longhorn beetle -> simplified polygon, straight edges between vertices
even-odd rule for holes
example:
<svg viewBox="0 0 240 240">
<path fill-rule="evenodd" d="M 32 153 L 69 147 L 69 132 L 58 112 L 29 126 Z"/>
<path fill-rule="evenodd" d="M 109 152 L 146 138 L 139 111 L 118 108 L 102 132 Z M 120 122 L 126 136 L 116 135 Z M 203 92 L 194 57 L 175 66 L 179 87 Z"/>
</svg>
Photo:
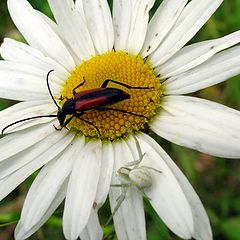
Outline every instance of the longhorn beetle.
<svg viewBox="0 0 240 240">
<path fill-rule="evenodd" d="M 100 110 L 98 111 L 107 110 L 112 110 L 117 111 L 136 116 L 146 118 L 145 116 L 119 109 L 112 108 L 107 106 L 123 101 L 130 98 L 130 95 L 122 90 L 117 88 L 108 88 L 107 85 L 111 82 L 125 87 L 129 89 L 152 89 L 152 87 L 133 87 L 129 85 L 110 79 L 106 79 L 102 84 L 100 88 L 97 88 L 86 90 L 81 91 L 77 93 L 76 91 L 79 87 L 83 86 L 85 82 L 85 78 L 83 78 L 83 82 L 78 85 L 72 90 L 73 98 L 69 99 L 63 104 L 62 108 L 58 105 L 52 94 L 49 83 L 49 74 L 55 70 L 50 70 L 47 74 L 46 80 L 49 93 L 54 103 L 57 107 L 58 111 L 56 115 L 45 115 L 35 116 L 19 120 L 8 125 L 2 129 L 2 135 L 6 129 L 18 123 L 30 120 L 39 118 L 52 117 L 57 117 L 59 123 L 59 127 L 54 126 L 56 130 L 60 130 L 64 127 L 75 117 L 87 123 L 95 128 L 100 135 L 98 128 L 91 122 L 80 117 L 88 111 L 95 110 Z M 67 115 L 72 115 L 67 119 L 66 120 Z"/>
</svg>

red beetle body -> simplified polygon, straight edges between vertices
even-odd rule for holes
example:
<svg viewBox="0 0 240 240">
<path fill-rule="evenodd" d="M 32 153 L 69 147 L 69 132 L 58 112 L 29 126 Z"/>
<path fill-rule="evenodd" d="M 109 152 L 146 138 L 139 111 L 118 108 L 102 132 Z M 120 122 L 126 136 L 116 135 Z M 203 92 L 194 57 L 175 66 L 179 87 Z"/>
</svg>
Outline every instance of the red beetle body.
<svg viewBox="0 0 240 240">
<path fill-rule="evenodd" d="M 73 117 L 77 117 L 78 118 L 86 112 L 94 109 L 99 110 L 104 110 L 107 105 L 111 105 L 130 98 L 129 94 L 120 89 L 114 88 L 97 88 L 93 89 L 82 91 L 78 93 L 73 92 L 73 97 L 72 99 L 68 99 L 63 105 L 63 107 L 58 110 L 57 117 L 59 121 L 60 125 L 60 129 L 65 126 L 71 121 Z M 70 118 L 65 121 L 67 115 L 72 115 Z"/>
<path fill-rule="evenodd" d="M 130 99 L 130 95 L 119 89 L 113 88 L 97 88 L 89 90 L 88 90 L 77 93 L 74 97 L 75 105 L 75 110 L 78 111 L 85 111 L 116 103 L 126 99 Z"/>
</svg>

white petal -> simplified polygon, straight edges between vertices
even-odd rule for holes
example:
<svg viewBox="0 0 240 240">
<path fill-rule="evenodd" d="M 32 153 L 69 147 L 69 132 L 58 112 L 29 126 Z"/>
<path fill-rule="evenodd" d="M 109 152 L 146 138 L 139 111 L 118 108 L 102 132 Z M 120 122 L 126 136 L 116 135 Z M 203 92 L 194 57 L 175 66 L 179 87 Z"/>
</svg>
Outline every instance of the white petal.
<svg viewBox="0 0 240 240">
<path fill-rule="evenodd" d="M 124 200 L 119 208 L 113 217 L 115 230 L 117 235 L 118 239 L 134 240 L 135 239 L 142 240 L 146 240 L 146 229 L 144 215 L 143 200 L 141 194 L 134 189 L 130 188 L 128 191 Z M 112 211 L 115 209 L 118 199 L 122 191 L 111 190 L 109 194 L 110 199 L 110 203 Z"/>
<path fill-rule="evenodd" d="M 149 17 L 149 11 L 152 7 L 154 3 L 154 0 L 135 0 L 129 1 L 117 0 L 113 0 L 113 19 L 115 35 L 115 41 L 114 46 L 116 50 L 124 50 L 130 53 L 135 55 L 139 54 L 144 42 L 146 34 Z"/>
<path fill-rule="evenodd" d="M 64 66 L 69 70 L 71 70 L 76 66 L 73 59 L 61 40 L 58 36 L 52 29 L 43 19 L 31 6 L 26 0 L 17 0 L 19 1 L 12 0 L 8 0 L 8 8 L 12 18 L 19 30 L 30 45 L 39 50 L 46 56 L 49 56 L 59 63 Z"/>
<path fill-rule="evenodd" d="M 155 70 L 157 74 L 161 74 L 161 78 L 168 78 L 172 76 L 177 75 L 193 68 L 199 65 L 204 62 L 210 58 L 215 54 L 240 42 L 240 31 L 238 31 L 221 38 L 197 43 L 187 46 L 182 49 L 164 64 L 160 66 Z"/>
<path fill-rule="evenodd" d="M 73 163 L 75 159 L 75 152 L 83 146 L 85 138 L 82 138 L 77 141 L 73 141 L 64 151 L 60 157 L 56 160 L 49 163 L 42 168 L 34 182 L 31 187 L 26 198 L 23 208 L 21 216 L 21 221 L 25 229 L 31 229 L 42 217 L 46 212 L 67 178 L 72 170 Z"/>
<path fill-rule="evenodd" d="M 110 143 L 104 142 L 102 148 L 102 157 L 100 175 L 98 184 L 97 189 L 97 191 L 94 203 L 95 207 L 95 210 L 92 210 L 90 217 L 89 216 L 88 224 L 80 235 L 81 240 L 97 240 L 97 239 L 101 240 L 103 236 L 103 234 L 101 226 L 97 215 L 97 211 L 104 203 L 106 199 L 109 192 L 111 180 L 112 179 L 113 169 L 114 159 L 112 143 Z"/>
<path fill-rule="evenodd" d="M 85 19 L 85 16 L 83 6 L 83 1 L 81 0 L 75 0 L 75 6 L 76 10 L 80 12 L 81 16 Z"/>
<path fill-rule="evenodd" d="M 240 60 L 239 56 L 240 52 L 240 47 L 237 46 L 217 54 L 204 63 L 188 71 L 176 76 L 170 78 L 163 83 L 166 89 L 165 94 L 184 94 L 194 92 L 202 89 L 216 84 L 226 80 L 229 78 L 239 74 L 240 72 Z"/>
<path fill-rule="evenodd" d="M 58 26 L 56 22 L 42 12 L 38 10 L 35 10 L 35 11 L 39 16 L 40 14 L 40 16 L 43 20 L 44 21 L 51 27 L 54 32 L 60 36 L 60 32 Z M 64 40 L 65 39 L 62 39 L 64 43 L 65 43 Z"/>
<path fill-rule="evenodd" d="M 164 38 L 174 25 L 187 2 L 187 0 L 164 0 L 159 7 L 153 16 L 149 23 L 146 37 L 142 51 L 141 56 L 145 57 L 152 53 L 157 48 Z"/>
<path fill-rule="evenodd" d="M 54 75 L 58 78 L 55 79 L 59 79 L 62 81 L 58 83 L 63 83 L 68 77 L 69 76 L 69 72 L 61 65 L 54 60 L 49 57 L 44 56 L 41 52 L 34 48 L 27 45 L 27 44 L 16 41 L 16 40 L 5 38 L 0 48 L 0 52 L 3 59 L 13 62 L 25 63 L 26 64 L 40 69 L 45 72 L 45 76 L 47 75 L 46 74 L 49 70 L 54 69 L 55 71 L 50 75 Z"/>
<path fill-rule="evenodd" d="M 150 169 L 148 170 L 151 175 L 152 179 L 152 186 L 144 191 L 153 207 L 160 217 L 173 232 L 182 238 L 187 239 L 191 238 L 193 231 L 193 218 L 190 206 L 182 189 L 174 175 L 167 165 L 163 160 L 159 154 L 153 149 L 151 145 L 144 143 L 140 142 L 140 144 L 142 151 L 145 155 L 142 161 L 140 166 L 146 166 L 157 170 L 155 171 Z M 135 144 L 134 142 L 131 144 Z"/>
<path fill-rule="evenodd" d="M 44 83 L 44 88 L 46 92 L 47 90 L 46 83 L 46 79 L 47 73 L 50 71 L 43 70 L 40 68 L 36 66 L 31 66 L 30 64 L 26 63 L 10 61 L 6 61 L 0 60 L 0 71 L 9 71 L 10 73 L 15 71 L 16 72 L 20 74 L 20 73 L 32 75 L 33 81 L 36 76 L 38 78 L 40 82 Z M 61 81 L 59 78 L 52 74 L 51 76 L 53 84 L 58 86 L 59 89 Z"/>
<path fill-rule="evenodd" d="M 168 60 L 171 57 L 189 41 L 199 30 L 216 10 L 222 2 L 224 0 L 191 0 L 187 5 L 182 12 L 178 19 L 176 23 L 157 50 L 149 57 L 152 62 L 154 67 L 162 64 Z"/>
<path fill-rule="evenodd" d="M 107 1 L 105 0 L 90 0 L 86 1 L 83 1 L 83 7 L 86 19 L 87 24 L 96 49 L 99 54 L 106 52 L 112 49 L 113 47 L 114 38 L 113 25 L 112 18 L 109 6 Z"/>
<path fill-rule="evenodd" d="M 4 178 L 0 180 L 0 200 L 4 198 L 22 182 L 29 176 L 34 172 L 54 158 L 64 150 L 71 142 L 74 136 L 75 135 L 69 134 L 64 134 L 64 135 L 58 142 L 49 144 L 49 145 L 42 154 L 38 156 L 27 164 L 23 166 L 14 172 Z"/>
<path fill-rule="evenodd" d="M 1 120 L 0 125 L 0 129 L 2 129 L 8 125 L 17 121 L 21 119 L 23 119 L 35 116 L 52 114 L 56 112 L 56 107 L 52 102 L 46 101 L 28 101 L 26 102 L 21 102 L 14 105 L 0 112 L 0 118 Z M 47 122 L 52 121 L 52 118 L 41 118 L 37 119 L 23 122 L 15 125 L 10 128 L 11 132 L 25 129 L 26 128 L 31 127 L 35 125 Z"/>
<path fill-rule="evenodd" d="M 43 80 L 43 77 L 32 74 L 17 71 L 15 72 L 9 69 L 0 69 L 0 97 L 3 98 L 11 99 L 20 101 L 33 100 L 45 100 L 49 99 L 49 94 L 47 91 L 46 85 Z M 11 65 L 14 66 L 14 64 Z"/>
<path fill-rule="evenodd" d="M 204 208 L 198 196 L 189 182 L 182 172 L 167 154 L 152 138 L 145 134 L 140 134 L 139 137 L 140 141 L 145 143 L 150 146 L 158 153 L 161 158 L 168 166 L 175 176 L 183 191 L 188 201 L 191 206 L 191 208 L 194 224 L 194 232 L 193 236 L 195 239 L 202 240 L 211 240 L 212 238 L 212 233 L 211 228 L 208 217 Z"/>
<path fill-rule="evenodd" d="M 4 161 L 0 162 L 0 170 L 1 168 L 0 175 L 0 179 L 2 179 L 13 173 L 19 169 L 23 167 L 45 152 L 49 145 L 49 143 L 55 143 L 59 141 L 63 138 L 66 133 L 62 132 L 61 133 L 54 131 L 51 135 L 47 136 L 42 140 L 35 144 L 29 147 L 25 150 L 18 153 L 8 158 L 4 159 Z"/>
<path fill-rule="evenodd" d="M 77 239 L 78 237 L 85 227 L 88 221 L 95 198 L 97 189 L 98 182 L 100 174 L 101 162 L 101 142 L 95 142 L 89 141 L 81 151 L 81 149 L 76 153 L 75 160 L 72 173 L 70 177 L 67 193 L 63 218 L 63 224 L 64 234 L 67 239 L 72 240 Z"/>
<path fill-rule="evenodd" d="M 115 40 L 114 44 L 114 48 L 117 50 L 122 50 L 126 49 L 127 51 L 127 46 L 128 38 L 131 26 L 132 3 L 132 1 L 126 1 L 118 0 L 114 0 L 113 3 L 113 14 L 114 34 L 114 40 Z"/>
<path fill-rule="evenodd" d="M 61 187 L 50 205 L 45 213 L 42 217 L 32 228 L 27 230 L 24 225 L 23 226 L 21 219 L 18 223 L 15 230 L 15 235 L 14 233 L 15 240 L 21 240 L 25 239 L 29 237 L 39 229 L 48 219 L 54 212 L 64 199 L 66 194 L 67 186 L 67 181 L 65 181 L 63 185 Z"/>
<path fill-rule="evenodd" d="M 80 239 L 83 240 L 102 240 L 103 238 L 103 233 L 99 220 L 97 213 L 97 211 L 92 209 L 87 225 L 83 231 L 80 235 Z"/>
<path fill-rule="evenodd" d="M 160 114 L 153 123 L 151 127 L 157 134 L 168 140 L 180 145 L 195 149 L 201 152 L 221 157 L 232 158 L 240 158 L 240 112 L 235 110 L 213 102 L 193 97 L 177 96 L 165 97 L 165 101 L 162 106 L 164 110 Z"/>
<path fill-rule="evenodd" d="M 133 239 L 144 240 L 146 239 L 146 231 L 144 211 L 143 204 L 142 195 L 134 188 L 129 188 L 127 192 L 126 197 L 113 217 L 114 222 L 115 230 L 119 239 L 129 240 Z M 130 150 L 125 142 L 122 141 L 114 143 L 115 174 L 119 168 L 123 166 L 127 162 L 134 161 L 133 156 Z M 122 192 L 120 187 L 111 187 L 109 194 L 110 204 L 112 212 L 113 212 L 115 208 L 118 203 L 118 199 Z M 114 175 L 113 176 L 112 184 L 121 184 L 118 176 Z"/>
<path fill-rule="evenodd" d="M 111 179 L 112 179 L 114 160 L 114 154 L 112 144 L 111 142 L 104 142 L 102 148 L 102 152 L 101 171 L 100 176 L 98 184 L 96 196 L 95 201 L 96 205 L 97 203 L 97 208 L 101 207 L 104 203 L 107 197 L 110 187 Z"/>
<path fill-rule="evenodd" d="M 65 0 L 48 0 L 50 6 L 58 25 L 61 35 L 67 42 L 80 61 L 88 59 L 93 55 L 95 55 L 94 45 L 93 44 L 88 30 L 84 20 L 79 12 L 75 9 L 73 1 Z"/>
<path fill-rule="evenodd" d="M 68 51 L 72 57 L 75 63 L 75 65 L 77 65 L 81 63 L 81 61 L 77 55 L 73 50 L 74 46 L 71 46 L 67 40 L 68 36 L 64 36 L 67 34 L 56 24 L 58 23 L 55 22 L 47 16 L 41 12 L 36 10 L 35 10 L 39 16 L 43 19 L 43 21 L 47 23 L 52 29 L 61 39 Z"/>
<path fill-rule="evenodd" d="M 43 124 L 38 126 L 34 126 L 31 128 L 14 133 L 8 135 L 0 139 L 0 151 L 1 153 L 0 158 L 0 162 L 24 150 L 38 142 L 42 140 L 56 131 L 53 127 L 51 123 L 46 123 L 48 124 Z"/>
</svg>

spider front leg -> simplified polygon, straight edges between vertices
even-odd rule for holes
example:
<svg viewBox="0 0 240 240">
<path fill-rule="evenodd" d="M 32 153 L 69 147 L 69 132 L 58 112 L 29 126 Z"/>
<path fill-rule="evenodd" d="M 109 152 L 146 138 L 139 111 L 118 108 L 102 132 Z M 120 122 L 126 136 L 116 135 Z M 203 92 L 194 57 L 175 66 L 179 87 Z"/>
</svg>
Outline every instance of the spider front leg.
<svg viewBox="0 0 240 240">
<path fill-rule="evenodd" d="M 123 201 L 125 200 L 127 192 L 127 188 L 129 187 L 129 184 L 114 184 L 110 186 L 113 187 L 121 187 L 121 194 L 117 197 L 116 202 L 117 202 L 116 205 L 113 210 L 111 216 L 110 216 L 105 224 L 105 226 L 108 225 L 113 218 L 113 217 L 116 213 L 120 207 Z"/>
<path fill-rule="evenodd" d="M 143 159 L 146 154 L 147 153 L 142 153 L 142 151 L 139 143 L 136 137 L 135 136 L 134 134 L 133 137 L 135 141 L 136 147 L 138 152 L 138 156 L 139 158 L 140 159 L 129 162 L 125 163 L 123 167 L 128 168 L 133 167 L 133 169 L 138 167 L 140 163 L 141 163 Z M 121 169 L 120 167 L 119 171 Z"/>
</svg>

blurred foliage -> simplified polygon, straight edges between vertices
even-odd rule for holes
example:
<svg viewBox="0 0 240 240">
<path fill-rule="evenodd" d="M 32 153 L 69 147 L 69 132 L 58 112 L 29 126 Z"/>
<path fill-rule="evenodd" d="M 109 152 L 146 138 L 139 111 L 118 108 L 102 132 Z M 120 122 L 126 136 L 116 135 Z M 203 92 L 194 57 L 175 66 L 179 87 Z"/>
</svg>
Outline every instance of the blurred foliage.
<svg viewBox="0 0 240 240">
<path fill-rule="evenodd" d="M 155 138 L 165 149 L 187 176 L 202 200 L 209 215 L 214 233 L 214 239 L 223 240 L 240 240 L 240 165 L 239 160 L 227 160 L 214 157 L 181 147 L 173 145 L 155 136 Z M 224 1 L 222 5 L 218 10 L 199 32 L 190 42 L 196 42 L 223 36 L 239 29 L 240 23 L 240 0 L 232 0 L 230 1 Z M 20 213 L 24 198 L 35 176 L 30 177 L 6 198 L 0 204 L 0 240 L 9 240 L 13 239 L 13 233 L 15 225 L 20 216 Z M 221 103 L 239 110 L 240 108 L 240 77 L 236 76 L 228 81 L 195 93 L 194 96 L 203 97 Z M 145 201 L 145 205 L 147 222 L 147 232 L 149 240 L 175 240 L 179 239 L 169 231 L 147 201 Z M 62 232 L 62 205 L 58 211 L 47 222 L 40 230 L 29 239 L 49 240 L 57 239 L 59 240 L 64 239 Z M 9 37 L 23 41 L 23 39 L 15 27 L 8 13 L 7 8 L 6 0 L 2 0 L 0 7 L 0 44 L 4 37 Z M 32 5 L 49 16 L 52 16 L 47 1 L 29 0 Z M 107 202 L 100 212 L 102 223 L 106 222 L 110 213 L 109 205 Z M 113 226 L 104 227 L 105 239 L 116 239 Z M 0 100 L 0 107 L 1 111 L 13 103 L 6 100 Z M 156 0 L 151 16 L 159 5 L 162 0 Z M 112 1 L 110 0 L 108 4 L 112 5 Z"/>
</svg>

